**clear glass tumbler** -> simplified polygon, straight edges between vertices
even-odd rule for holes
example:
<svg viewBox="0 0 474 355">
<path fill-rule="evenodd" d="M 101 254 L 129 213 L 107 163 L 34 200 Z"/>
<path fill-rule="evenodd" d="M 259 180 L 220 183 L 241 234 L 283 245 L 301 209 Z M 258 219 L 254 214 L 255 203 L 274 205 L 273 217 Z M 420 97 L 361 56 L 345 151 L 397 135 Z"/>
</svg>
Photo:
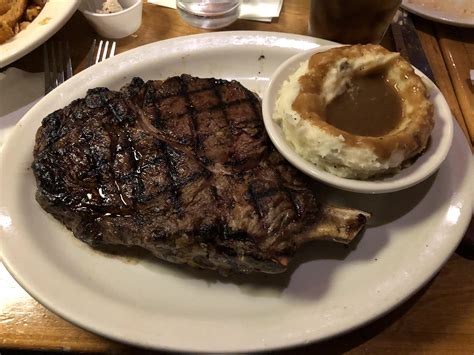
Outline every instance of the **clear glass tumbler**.
<svg viewBox="0 0 474 355">
<path fill-rule="evenodd" d="M 355 44 L 359 43 L 363 44 L 370 43 L 379 44 L 383 36 L 394 16 L 402 0 L 311 0 L 309 23 L 309 33 L 313 36 L 347 44 Z"/>
<path fill-rule="evenodd" d="M 178 11 L 184 21 L 193 26 L 208 29 L 217 29 L 225 27 L 233 23 L 238 18 L 241 0 L 177 0 L 176 3 Z"/>
</svg>

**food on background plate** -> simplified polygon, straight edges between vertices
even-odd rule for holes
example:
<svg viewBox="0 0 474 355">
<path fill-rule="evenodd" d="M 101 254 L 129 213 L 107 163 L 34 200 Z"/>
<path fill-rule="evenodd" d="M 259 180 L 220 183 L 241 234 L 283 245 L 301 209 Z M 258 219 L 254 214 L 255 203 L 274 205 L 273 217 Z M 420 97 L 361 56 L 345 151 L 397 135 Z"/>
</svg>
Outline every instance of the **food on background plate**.
<svg viewBox="0 0 474 355">
<path fill-rule="evenodd" d="M 46 2 L 46 0 L 0 0 L 0 44 L 5 42 L 11 38 L 16 34 L 27 27 L 39 14 Z"/>
<path fill-rule="evenodd" d="M 137 78 L 118 92 L 103 88 L 89 89 L 87 96 L 45 117 L 36 135 L 33 169 L 37 184 L 37 200 L 44 209 L 72 230 L 76 237 L 93 246 L 117 245 L 143 247 L 165 261 L 201 268 L 217 270 L 221 273 L 244 272 L 280 273 L 286 270 L 289 260 L 299 246 L 309 241 L 322 239 L 348 243 L 364 228 L 369 214 L 358 210 L 323 205 L 307 186 L 304 177 L 284 160 L 271 144 L 263 126 L 260 102 L 254 94 L 235 81 L 199 78 L 182 75 L 162 81 L 143 81 Z"/>
<path fill-rule="evenodd" d="M 434 125 L 432 104 L 429 100 L 426 87 L 422 80 L 414 71 L 410 64 L 397 53 L 393 53 L 377 45 L 355 45 L 339 47 L 316 53 L 307 61 L 303 62 L 297 70 L 283 84 L 276 102 L 273 119 L 281 125 L 285 138 L 300 156 L 326 171 L 343 178 L 364 179 L 375 178 L 398 172 L 426 149 Z"/>
</svg>

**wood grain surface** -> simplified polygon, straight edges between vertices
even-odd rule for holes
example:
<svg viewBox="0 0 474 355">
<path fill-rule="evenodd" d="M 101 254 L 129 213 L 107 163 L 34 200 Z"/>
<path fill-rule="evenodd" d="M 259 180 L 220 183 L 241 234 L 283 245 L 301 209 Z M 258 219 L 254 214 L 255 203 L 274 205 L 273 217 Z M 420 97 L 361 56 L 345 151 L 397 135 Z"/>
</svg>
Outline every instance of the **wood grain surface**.
<svg viewBox="0 0 474 355">
<path fill-rule="evenodd" d="M 420 18 L 416 18 L 416 27 L 418 31 L 418 35 L 422 43 L 426 55 L 433 72 L 437 86 L 438 86 L 446 99 L 456 120 L 459 124 L 469 142 L 471 140 L 470 135 L 466 123 L 464 114 L 461 108 L 455 91 L 454 91 L 447 65 L 444 59 L 443 55 L 437 35 L 436 27 L 433 22 Z"/>
<path fill-rule="evenodd" d="M 474 354 L 474 262 L 471 254 L 464 257 L 454 254 L 433 280 L 407 302 L 375 322 L 339 337 L 300 348 L 275 352 L 280 354 L 299 353 L 336 353 L 347 352 L 351 354 L 379 353 L 398 354 L 418 353 L 431 354 Z M 83 330 L 58 317 L 33 300 L 12 278 L 0 263 L 0 353 L 6 349 L 58 350 L 88 352 L 137 353 L 151 353 L 111 341 Z M 436 82 L 446 97 L 453 113 L 471 142 L 474 130 L 472 88 L 467 85 L 464 69 L 473 66 L 472 30 L 461 30 L 435 24 L 415 17 L 415 22 L 422 42 L 435 76 Z M 164 39 L 207 31 L 190 27 L 181 20 L 175 11 L 145 3 L 143 23 L 137 34 L 118 41 L 118 53 L 141 45 Z M 294 1 L 286 0 L 280 18 L 269 24 L 240 20 L 225 30 L 251 30 L 274 31 L 303 34 L 307 33 L 308 5 L 306 1 Z M 73 44 L 73 62 L 76 73 L 84 68 L 88 51 L 95 34 L 78 12 L 54 38 L 66 39 Z M 30 71 L 42 71 L 41 48 L 10 65 Z M 389 49 L 394 47 L 388 35 L 383 42 Z M 473 228 L 468 233 L 472 236 Z"/>
<path fill-rule="evenodd" d="M 459 103 L 467 129 L 469 138 L 472 146 L 474 143 L 474 87 L 469 78 L 469 73 L 470 69 L 474 69 L 474 29 L 457 28 L 449 26 L 436 25 L 436 30 L 444 60 L 450 76 L 454 91 Z"/>
</svg>

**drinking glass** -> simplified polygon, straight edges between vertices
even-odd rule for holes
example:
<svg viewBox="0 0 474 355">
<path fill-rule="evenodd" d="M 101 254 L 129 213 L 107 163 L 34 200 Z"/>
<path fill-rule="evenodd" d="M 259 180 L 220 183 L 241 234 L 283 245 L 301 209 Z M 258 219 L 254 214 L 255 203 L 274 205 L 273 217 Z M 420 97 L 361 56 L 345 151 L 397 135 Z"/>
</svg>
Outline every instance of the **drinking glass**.
<svg viewBox="0 0 474 355">
<path fill-rule="evenodd" d="M 208 29 L 217 29 L 225 27 L 233 23 L 238 17 L 241 0 L 177 0 L 176 5 L 178 11 L 184 21 L 193 26 Z"/>
<path fill-rule="evenodd" d="M 363 44 L 370 43 L 379 44 L 385 32 L 393 18 L 402 0 L 311 0 L 309 22 L 309 33 L 313 36 L 347 44 L 355 44 L 359 43 Z"/>
</svg>

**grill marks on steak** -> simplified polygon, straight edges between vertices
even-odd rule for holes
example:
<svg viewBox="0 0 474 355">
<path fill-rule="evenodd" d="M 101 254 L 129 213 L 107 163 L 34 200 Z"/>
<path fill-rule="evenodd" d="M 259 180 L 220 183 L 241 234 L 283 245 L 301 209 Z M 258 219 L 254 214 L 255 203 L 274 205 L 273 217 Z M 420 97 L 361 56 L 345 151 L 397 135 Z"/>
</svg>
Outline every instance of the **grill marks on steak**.
<svg viewBox="0 0 474 355">
<path fill-rule="evenodd" d="M 143 247 L 165 260 L 204 268 L 217 269 L 221 272 L 240 271 L 282 272 L 297 247 L 308 240 L 330 238 L 349 242 L 365 224 L 367 214 L 359 211 L 320 206 L 299 175 L 273 148 L 264 130 L 259 101 L 252 93 L 235 81 L 196 78 L 184 75 L 161 81 L 143 81 L 137 78 L 117 93 L 104 88 L 89 89 L 87 96 L 47 116 L 37 132 L 33 168 L 38 185 L 37 200 L 45 210 L 52 214 L 74 232 L 75 236 L 92 245 L 110 244 Z"/>
<path fill-rule="evenodd" d="M 193 148 L 193 153 L 207 166 L 216 164 L 220 167 L 229 168 L 243 166 L 249 168 L 253 167 L 265 151 L 267 145 L 260 113 L 260 104 L 255 96 L 236 82 L 195 78 L 187 76 L 169 78 L 164 82 L 146 82 L 143 95 L 136 101 L 138 106 L 142 107 L 145 115 L 157 130 L 160 137 L 171 142 L 189 146 Z"/>
</svg>

